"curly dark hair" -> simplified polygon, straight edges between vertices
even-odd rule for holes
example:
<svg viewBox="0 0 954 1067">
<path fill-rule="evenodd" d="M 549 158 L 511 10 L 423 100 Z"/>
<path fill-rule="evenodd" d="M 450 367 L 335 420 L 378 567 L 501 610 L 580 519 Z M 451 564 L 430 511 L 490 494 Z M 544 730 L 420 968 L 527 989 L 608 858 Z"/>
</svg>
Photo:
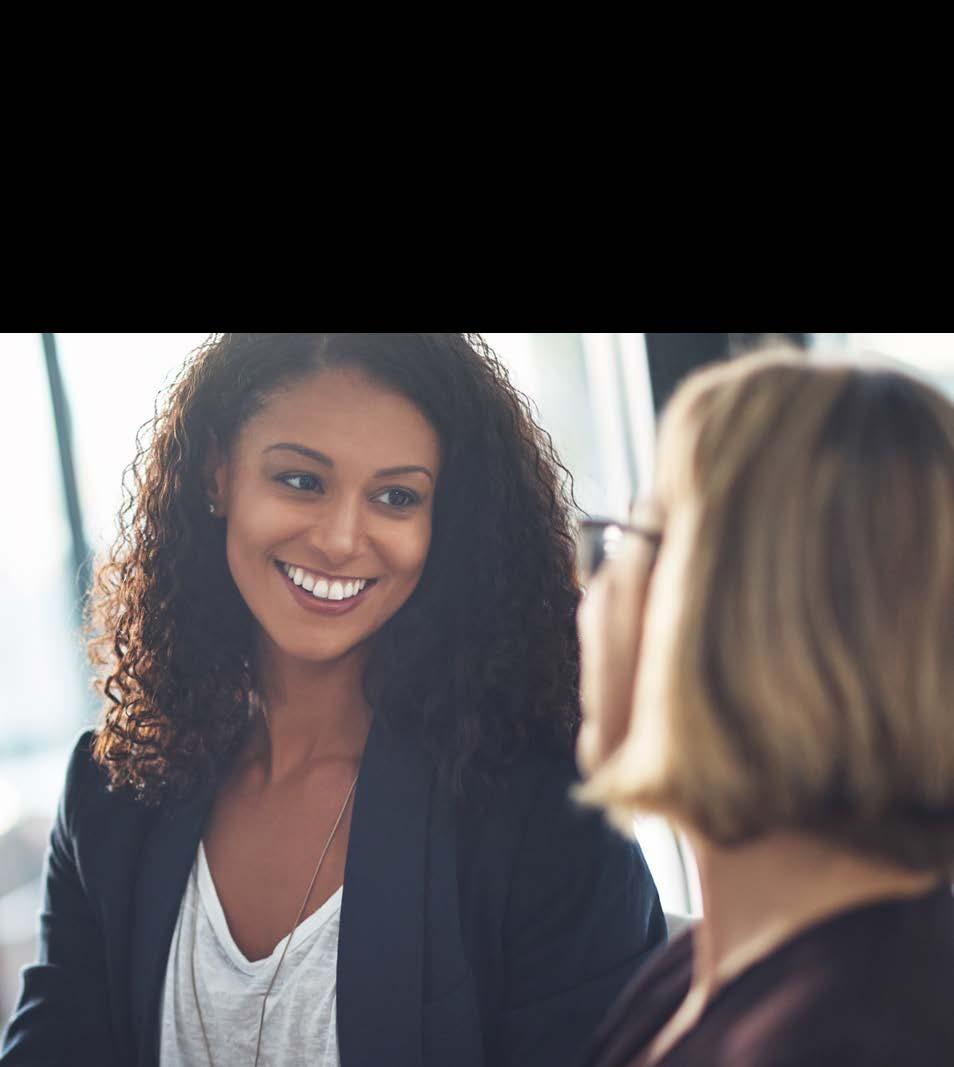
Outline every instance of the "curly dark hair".
<svg viewBox="0 0 954 1067">
<path fill-rule="evenodd" d="M 442 444 L 442 465 L 435 496 L 431 547 L 420 582 L 404 606 L 375 634 L 363 682 L 375 716 L 421 740 L 458 794 L 473 772 L 483 781 L 528 749 L 570 753 L 579 723 L 579 654 L 574 618 L 580 595 L 574 568 L 572 479 L 497 357 L 477 334 L 216 334 L 192 354 L 137 440 L 138 453 L 126 473 L 117 539 L 97 573 L 88 608 L 91 660 L 100 670 L 105 712 L 92 749 L 114 788 L 130 787 L 149 804 L 169 790 L 183 794 L 235 749 L 249 721 L 248 708 L 255 681 L 251 664 L 253 620 L 231 577 L 226 558 L 224 523 L 209 520 L 204 468 L 211 440 L 227 451 L 243 424 L 280 388 L 328 367 L 352 367 L 409 398 L 432 423 Z"/>
</svg>

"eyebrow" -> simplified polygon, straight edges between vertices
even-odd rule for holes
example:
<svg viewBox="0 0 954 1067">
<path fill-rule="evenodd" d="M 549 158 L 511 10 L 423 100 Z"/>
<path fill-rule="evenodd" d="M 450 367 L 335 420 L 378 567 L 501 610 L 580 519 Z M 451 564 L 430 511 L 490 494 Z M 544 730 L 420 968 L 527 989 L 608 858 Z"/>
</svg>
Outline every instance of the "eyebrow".
<svg viewBox="0 0 954 1067">
<path fill-rule="evenodd" d="M 284 450 L 296 453 L 333 469 L 334 463 L 330 457 L 319 451 L 296 443 L 282 442 L 267 446 L 262 454 L 277 450 Z M 381 469 L 375 472 L 374 477 L 396 476 L 401 474 L 422 473 L 434 483 L 434 476 L 428 468 L 418 465 L 405 465 Z"/>
</svg>

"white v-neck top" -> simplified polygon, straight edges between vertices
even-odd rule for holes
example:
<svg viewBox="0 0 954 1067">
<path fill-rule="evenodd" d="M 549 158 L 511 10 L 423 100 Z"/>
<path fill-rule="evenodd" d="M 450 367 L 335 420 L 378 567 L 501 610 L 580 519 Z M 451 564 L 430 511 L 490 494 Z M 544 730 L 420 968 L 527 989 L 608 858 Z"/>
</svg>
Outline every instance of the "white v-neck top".
<svg viewBox="0 0 954 1067">
<path fill-rule="evenodd" d="M 289 937 L 283 938 L 265 960 L 249 961 L 232 939 L 201 842 L 181 903 L 167 962 L 160 1018 L 160 1067 L 210 1067 L 202 1022 L 211 1052 L 212 1067 L 252 1067 L 263 999 Z M 340 1067 L 336 1021 L 336 974 L 341 893 L 342 887 L 297 927 L 266 1006 L 258 1067 Z"/>
</svg>

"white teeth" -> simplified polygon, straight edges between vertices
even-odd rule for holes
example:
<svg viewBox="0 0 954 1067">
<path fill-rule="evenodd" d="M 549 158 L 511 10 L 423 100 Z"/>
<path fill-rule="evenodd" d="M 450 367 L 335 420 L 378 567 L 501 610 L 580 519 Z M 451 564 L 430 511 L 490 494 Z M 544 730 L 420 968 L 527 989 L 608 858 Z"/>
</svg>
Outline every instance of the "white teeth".
<svg viewBox="0 0 954 1067">
<path fill-rule="evenodd" d="M 315 576 L 302 568 L 292 564 L 283 563 L 282 568 L 290 579 L 298 586 L 303 588 L 317 598 L 337 601 L 354 597 L 368 586 L 368 579 L 351 579 L 347 580 L 335 579 L 330 581 L 324 578 Z"/>
</svg>

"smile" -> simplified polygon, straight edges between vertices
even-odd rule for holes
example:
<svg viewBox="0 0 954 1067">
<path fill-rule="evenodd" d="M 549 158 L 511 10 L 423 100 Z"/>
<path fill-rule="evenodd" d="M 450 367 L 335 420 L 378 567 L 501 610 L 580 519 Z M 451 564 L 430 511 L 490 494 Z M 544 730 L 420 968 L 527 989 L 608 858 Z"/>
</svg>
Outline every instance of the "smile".
<svg viewBox="0 0 954 1067">
<path fill-rule="evenodd" d="M 374 584 L 376 580 L 357 577 L 337 576 L 330 576 L 307 570 L 294 564 L 276 561 L 278 568 L 298 587 L 318 600 L 333 601 L 349 600 L 357 596 L 367 587 Z"/>
</svg>

